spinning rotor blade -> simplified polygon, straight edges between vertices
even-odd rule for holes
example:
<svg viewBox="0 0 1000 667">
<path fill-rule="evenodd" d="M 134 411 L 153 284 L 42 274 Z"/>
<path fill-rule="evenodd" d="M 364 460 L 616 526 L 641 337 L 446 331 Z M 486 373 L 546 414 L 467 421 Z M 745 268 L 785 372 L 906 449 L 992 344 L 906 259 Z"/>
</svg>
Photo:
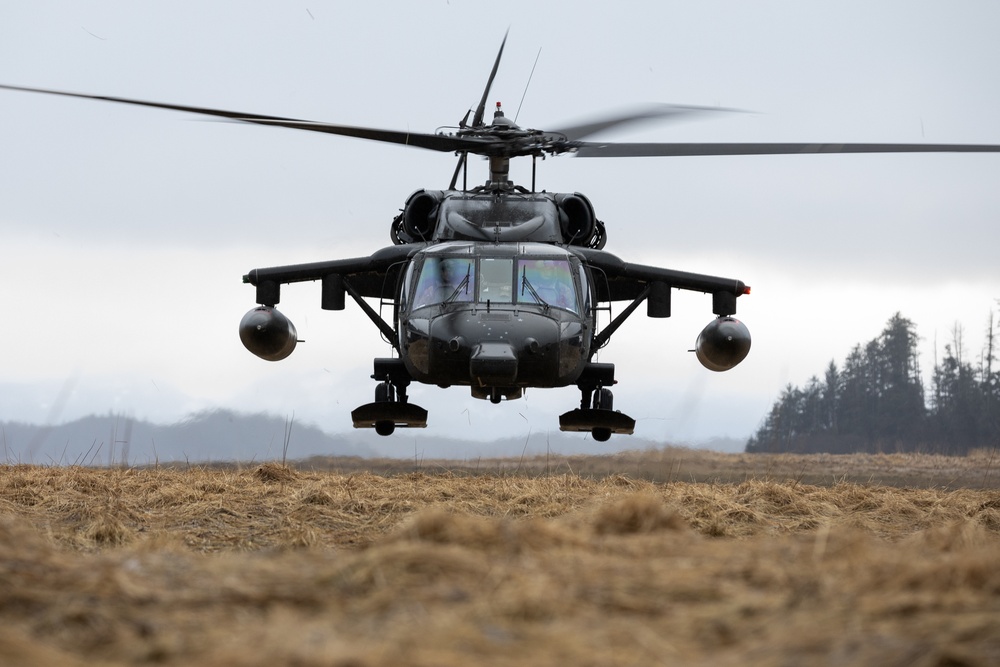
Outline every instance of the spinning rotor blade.
<svg viewBox="0 0 1000 667">
<path fill-rule="evenodd" d="M 443 152 L 483 150 L 483 145 L 491 143 L 487 140 L 443 135 L 407 132 L 341 125 L 241 112 L 155 102 L 116 97 L 85 94 L 0 84 L 0 89 L 39 93 L 180 111 L 223 118 L 233 121 L 290 128 L 406 145 Z"/>
<path fill-rule="evenodd" d="M 575 156 L 584 157 L 704 156 L 727 155 L 760 155 L 826 153 L 897 153 L 920 152 L 1000 152 L 1000 145 L 940 144 L 882 144 L 860 143 L 856 144 L 818 143 L 610 143 L 582 142 L 577 144 Z"/>
<path fill-rule="evenodd" d="M 535 154 L 541 151 L 554 153 L 571 152 L 580 157 L 607 157 L 756 155 L 827 153 L 988 152 L 1000 152 L 1000 145 L 964 144 L 786 143 L 629 143 L 583 142 L 577 139 L 605 129 L 637 121 L 736 110 L 672 105 L 657 105 L 632 113 L 613 116 L 586 124 L 568 127 L 554 133 L 548 132 L 535 135 L 540 141 L 513 134 L 491 133 L 485 128 L 478 134 L 453 135 L 418 133 L 343 125 L 234 111 L 27 87 L 0 84 L 0 90 L 22 91 L 172 110 L 222 118 L 232 121 L 325 133 L 417 147 L 442 152 L 454 152 L 507 157 Z M 481 127 L 485 105 L 503 50 L 502 44 L 474 120 L 473 128 Z"/>
<path fill-rule="evenodd" d="M 560 136 L 573 142 L 603 130 L 639 121 L 664 119 L 670 120 L 722 112 L 745 113 L 743 110 L 719 107 L 710 107 L 664 104 L 656 104 L 638 108 L 633 111 L 603 118 L 588 123 L 555 130 L 545 134 Z"/>
<path fill-rule="evenodd" d="M 235 121 L 325 133 L 417 147 L 442 152 L 469 151 L 484 150 L 484 146 L 492 143 L 481 139 L 433 134 L 406 132 L 363 127 L 340 125 L 331 123 L 285 119 L 233 117 Z"/>
<path fill-rule="evenodd" d="M 219 117 L 249 121 L 254 120 L 293 120 L 279 117 L 213 109 L 154 102 L 107 96 L 103 96 L 62 91 L 0 84 L 0 89 L 47 94 L 77 98 L 104 101 L 188 112 Z"/>
</svg>

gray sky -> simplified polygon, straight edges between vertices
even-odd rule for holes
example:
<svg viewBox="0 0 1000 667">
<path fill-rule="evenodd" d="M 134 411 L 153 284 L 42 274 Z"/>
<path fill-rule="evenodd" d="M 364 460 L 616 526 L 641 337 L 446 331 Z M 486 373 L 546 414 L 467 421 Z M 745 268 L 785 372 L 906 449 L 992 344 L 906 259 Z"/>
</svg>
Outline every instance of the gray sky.
<svg viewBox="0 0 1000 667">
<path fill-rule="evenodd" d="M 542 50 L 517 122 L 543 129 L 650 102 L 725 106 L 756 112 L 603 134 L 616 141 L 758 141 L 1000 143 L 1000 5 L 994 2 L 662 2 L 416 2 L 322 3 L 217 2 L 129 3 L 41 1 L 0 5 L 0 82 L 428 133 L 457 122 L 479 97 L 505 29 L 511 33 L 491 97 L 515 115 L 538 50 Z M 390 352 L 356 306 L 339 313 L 320 311 L 318 285 L 287 286 L 280 305 L 306 341 L 289 359 L 272 365 L 248 354 L 238 342 L 237 324 L 255 296 L 239 279 L 250 268 L 368 254 L 389 243 L 388 224 L 413 189 L 446 187 L 454 165 L 453 156 L 352 139 L 202 120 L 188 114 L 0 91 L 0 229 L 3 247 L 0 275 L 7 313 L 1 332 L 0 419 L 42 422 L 117 410 L 164 423 L 212 406 L 290 414 L 331 431 L 350 429 L 349 410 L 372 399 L 371 359 Z M 786 383 L 800 384 L 878 333 L 897 309 L 917 323 L 927 377 L 956 320 L 965 326 L 966 351 L 977 355 L 1000 285 L 996 259 L 1000 234 L 1000 155 L 931 154 L 606 159 L 554 158 L 539 163 L 538 188 L 587 193 L 610 233 L 607 249 L 628 260 L 742 279 L 754 288 L 738 312 L 755 337 L 749 359 L 725 375 L 705 371 L 687 351 L 712 315 L 709 296 L 677 294 L 671 320 L 631 319 L 599 357 L 617 365 L 616 407 L 638 419 L 637 435 L 671 442 L 751 434 Z M 427 435 L 482 438 L 494 430 L 512 434 L 557 430 L 557 415 L 579 402 L 576 389 L 529 391 L 525 399 L 498 406 L 471 399 L 467 390 L 414 386 L 411 399 L 431 410 Z M 514 163 L 511 178 L 527 184 L 529 163 Z M 470 180 L 486 179 L 485 163 L 471 161 Z"/>
</svg>

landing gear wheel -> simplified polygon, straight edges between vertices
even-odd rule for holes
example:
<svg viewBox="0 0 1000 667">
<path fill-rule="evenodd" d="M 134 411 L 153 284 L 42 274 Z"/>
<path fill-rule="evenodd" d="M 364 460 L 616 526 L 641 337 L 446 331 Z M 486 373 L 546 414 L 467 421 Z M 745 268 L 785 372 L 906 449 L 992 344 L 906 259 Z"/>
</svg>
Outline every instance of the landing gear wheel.
<svg viewBox="0 0 1000 667">
<path fill-rule="evenodd" d="M 396 394 L 394 386 L 387 380 L 376 385 L 375 392 L 375 403 L 396 403 Z M 382 436 L 388 436 L 393 434 L 396 428 L 394 420 L 377 420 L 374 425 L 376 433 Z"/>
<path fill-rule="evenodd" d="M 603 387 L 595 390 L 593 395 L 592 404 L 593 409 L 598 409 L 609 410 L 613 409 L 613 394 L 611 390 Z"/>
<path fill-rule="evenodd" d="M 591 434 L 595 441 L 601 442 L 605 442 L 609 440 L 612 434 L 611 428 L 595 428 L 591 430 Z"/>
<path fill-rule="evenodd" d="M 613 434 L 634 434 L 635 420 L 619 411 L 613 409 L 613 392 L 604 385 L 614 385 L 613 366 L 602 364 L 589 364 L 588 370 L 577 384 L 581 392 L 580 407 L 560 415 L 559 420 L 560 431 L 579 432 L 589 432 L 595 441 L 602 442 L 608 441 Z"/>
<path fill-rule="evenodd" d="M 375 403 L 391 402 L 395 402 L 395 394 L 394 389 L 391 383 L 387 381 L 376 384 L 375 395 Z"/>
<path fill-rule="evenodd" d="M 374 372 L 370 377 L 376 381 L 374 401 L 360 406 L 350 412 L 354 428 L 373 429 L 381 436 L 389 436 L 399 428 L 425 428 L 427 424 L 427 410 L 408 401 L 407 388 L 412 379 L 402 360 L 398 358 L 375 358 L 374 363 Z"/>
<path fill-rule="evenodd" d="M 392 435 L 395 430 L 395 423 L 391 421 L 377 421 L 374 428 L 377 434 L 381 436 L 387 436 Z"/>
</svg>

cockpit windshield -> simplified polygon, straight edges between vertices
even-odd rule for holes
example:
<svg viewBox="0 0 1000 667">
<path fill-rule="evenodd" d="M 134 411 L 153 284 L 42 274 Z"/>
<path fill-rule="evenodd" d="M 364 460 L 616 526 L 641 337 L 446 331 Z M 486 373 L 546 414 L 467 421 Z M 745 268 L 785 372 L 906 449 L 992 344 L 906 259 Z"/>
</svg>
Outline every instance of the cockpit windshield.
<svg viewBox="0 0 1000 667">
<path fill-rule="evenodd" d="M 413 292 L 413 308 L 457 302 L 474 302 L 482 304 L 527 304 L 558 308 L 580 314 L 580 288 L 574 279 L 575 272 L 567 259 L 533 258 L 446 256 L 430 256 L 425 259 L 419 273 L 416 277 Z"/>
<path fill-rule="evenodd" d="M 416 286 L 413 303 L 414 307 L 452 302 L 469 302 L 474 300 L 475 290 L 475 259 L 470 257 L 428 257 L 424 262 Z"/>
<path fill-rule="evenodd" d="M 568 261 L 559 259 L 519 259 L 518 264 L 518 300 L 522 303 L 539 302 L 545 305 L 566 309 L 578 313 L 577 291 L 574 286 L 573 275 Z"/>
</svg>

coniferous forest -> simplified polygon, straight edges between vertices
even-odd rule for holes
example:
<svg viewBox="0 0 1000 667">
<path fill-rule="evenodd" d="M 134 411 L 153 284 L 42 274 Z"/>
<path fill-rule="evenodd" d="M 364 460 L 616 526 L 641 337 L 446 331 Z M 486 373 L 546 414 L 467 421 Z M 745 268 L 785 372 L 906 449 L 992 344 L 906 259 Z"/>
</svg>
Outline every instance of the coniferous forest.
<svg viewBox="0 0 1000 667">
<path fill-rule="evenodd" d="M 746 452 L 848 453 L 853 452 L 927 452 L 961 456 L 976 448 L 995 447 L 1000 440 L 1000 363 L 995 365 L 995 317 L 991 311 L 983 349 L 974 353 L 970 362 L 962 340 L 962 328 L 956 324 L 942 353 L 936 352 L 930 387 L 925 388 L 918 362 L 918 338 L 914 323 L 897 312 L 890 318 L 879 336 L 865 344 L 856 344 L 839 368 L 832 360 L 821 378 L 813 376 L 804 387 L 786 386 L 757 431 L 747 442 Z"/>
</svg>

